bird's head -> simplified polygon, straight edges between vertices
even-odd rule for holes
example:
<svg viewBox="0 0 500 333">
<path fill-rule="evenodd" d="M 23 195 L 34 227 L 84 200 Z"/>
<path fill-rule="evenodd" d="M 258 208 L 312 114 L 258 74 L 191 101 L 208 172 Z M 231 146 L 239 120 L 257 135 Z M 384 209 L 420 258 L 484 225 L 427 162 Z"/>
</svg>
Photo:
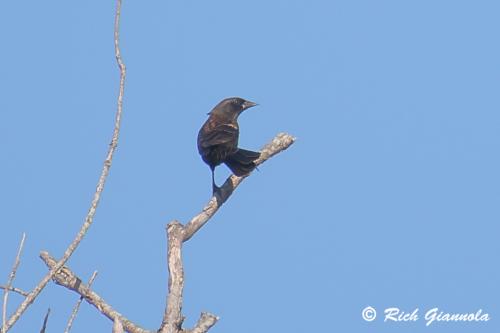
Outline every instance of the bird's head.
<svg viewBox="0 0 500 333">
<path fill-rule="evenodd" d="M 223 100 L 215 106 L 209 114 L 214 115 L 226 117 L 233 119 L 237 119 L 238 116 L 245 110 L 254 106 L 258 105 L 258 104 L 244 99 L 239 97 L 230 97 L 232 98 L 227 98 Z"/>
</svg>

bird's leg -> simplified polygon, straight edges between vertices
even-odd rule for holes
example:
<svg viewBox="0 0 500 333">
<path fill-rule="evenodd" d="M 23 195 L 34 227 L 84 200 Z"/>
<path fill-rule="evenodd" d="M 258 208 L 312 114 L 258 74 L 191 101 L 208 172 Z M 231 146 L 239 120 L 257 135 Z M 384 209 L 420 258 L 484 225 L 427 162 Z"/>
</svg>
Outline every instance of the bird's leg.
<svg viewBox="0 0 500 333">
<path fill-rule="evenodd" d="M 214 195 L 219 189 L 219 188 L 215 183 L 215 181 L 214 168 L 211 168 L 212 176 L 212 190 Z"/>
</svg>

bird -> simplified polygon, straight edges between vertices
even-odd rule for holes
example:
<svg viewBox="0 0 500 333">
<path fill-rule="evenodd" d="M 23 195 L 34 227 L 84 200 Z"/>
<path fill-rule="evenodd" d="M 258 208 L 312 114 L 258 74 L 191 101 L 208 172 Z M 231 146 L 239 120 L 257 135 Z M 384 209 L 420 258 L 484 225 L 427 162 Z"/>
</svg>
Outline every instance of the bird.
<svg viewBox="0 0 500 333">
<path fill-rule="evenodd" d="M 215 183 L 215 167 L 223 163 L 237 176 L 243 176 L 248 174 L 256 168 L 255 162 L 260 156 L 260 152 L 256 152 L 244 149 L 238 147 L 239 133 L 238 117 L 244 111 L 259 104 L 237 97 L 231 97 L 222 100 L 208 113 L 209 117 L 199 131 L 197 141 L 198 151 L 203 161 L 210 167 L 212 175 L 212 194 L 214 194 L 220 189 Z"/>
</svg>

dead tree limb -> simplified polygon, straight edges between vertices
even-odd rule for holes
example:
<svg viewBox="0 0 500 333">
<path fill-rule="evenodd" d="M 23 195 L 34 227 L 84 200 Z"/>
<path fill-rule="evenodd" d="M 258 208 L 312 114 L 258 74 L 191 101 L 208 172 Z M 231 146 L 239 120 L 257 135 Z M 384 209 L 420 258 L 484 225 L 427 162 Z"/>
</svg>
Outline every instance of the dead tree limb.
<svg viewBox="0 0 500 333">
<path fill-rule="evenodd" d="M 76 249 L 92 224 L 95 214 L 112 162 L 117 145 L 120 130 L 126 69 L 121 57 L 119 42 L 119 28 L 122 0 L 117 0 L 114 31 L 115 56 L 120 72 L 119 94 L 117 100 L 117 109 L 114 129 L 111 142 L 90 208 L 81 229 L 58 262 L 45 251 L 40 255 L 49 268 L 49 272 L 29 294 L 4 326 L 4 332 L 8 331 L 17 321 L 24 312 L 34 301 L 46 285 L 52 279 L 58 284 L 76 292 L 88 302 L 94 306 L 114 323 L 113 332 L 120 332 L 124 330 L 133 333 L 153 333 L 135 324 L 119 313 L 108 304 L 87 285 L 82 284 L 81 280 L 64 265 Z M 182 257 L 182 244 L 187 241 L 208 222 L 239 185 L 248 176 L 238 177 L 233 175 L 229 177 L 220 189 L 210 200 L 199 214 L 189 221 L 185 226 L 176 221 L 170 222 L 167 228 L 168 244 L 168 265 L 169 275 L 167 303 L 159 333 L 205 333 L 217 322 L 218 317 L 209 313 L 202 313 L 195 327 L 190 330 L 183 330 L 182 301 L 184 282 L 184 275 Z M 255 162 L 258 166 L 276 154 L 288 148 L 296 140 L 291 136 L 282 132 L 262 149 L 260 158 Z M 9 291 L 10 285 L 8 284 L 5 290 Z"/>
<path fill-rule="evenodd" d="M 115 55 L 120 73 L 119 92 L 117 100 L 117 109 L 113 133 L 110 145 L 106 156 L 101 174 L 99 178 L 92 202 L 84 222 L 79 232 L 63 254 L 62 258 L 53 266 L 49 272 L 28 295 L 9 319 L 5 327 L 7 332 L 12 327 L 26 310 L 35 300 L 48 283 L 63 266 L 74 252 L 86 234 L 93 222 L 94 218 L 111 166 L 114 154 L 117 147 L 120 129 L 124 91 L 124 87 L 126 72 L 126 68 L 122 60 L 119 44 L 119 28 L 122 0 L 117 0 L 117 5 L 115 15 L 114 33 Z"/>
<path fill-rule="evenodd" d="M 185 331 L 187 333 L 206 333 L 211 327 L 215 325 L 219 318 L 210 313 L 202 312 L 198 321 L 193 329 Z"/>
<path fill-rule="evenodd" d="M 239 185 L 247 177 L 239 177 L 232 175 L 226 181 L 220 189 L 210 200 L 200 213 L 192 219 L 184 226 L 177 221 L 170 222 L 167 227 L 168 249 L 168 257 L 167 261 L 169 273 L 167 303 L 162 323 L 160 329 L 160 333 L 178 333 L 183 332 L 182 326 L 183 318 L 181 311 L 182 309 L 182 298 L 184 283 L 184 275 L 182 257 L 182 244 L 191 238 L 213 216 Z M 295 138 L 285 133 L 280 133 L 268 144 L 261 151 L 261 157 L 255 162 L 258 166 L 276 154 L 286 149 L 294 142 Z M 209 313 L 203 313 L 200 318 L 196 326 L 189 332 L 203 333 L 207 332 L 217 321 L 218 317 Z"/>
<path fill-rule="evenodd" d="M 193 236 L 217 211 L 244 179 L 246 177 L 237 177 L 233 175 L 228 178 L 222 187 L 221 193 L 211 199 L 202 212 L 196 216 L 185 226 L 177 221 L 173 221 L 167 226 L 168 246 L 168 262 L 169 276 L 167 304 L 159 332 L 196 333 L 206 333 L 216 323 L 219 318 L 211 313 L 203 312 L 194 328 L 186 330 L 182 328 L 183 317 L 181 312 L 182 308 L 182 299 L 184 283 L 184 275 L 182 257 L 182 244 Z M 65 265 L 54 277 L 56 283 L 77 293 L 113 322 L 119 321 L 127 332 L 136 333 L 153 333 L 134 323 L 114 309 L 86 285 Z M 274 139 L 261 150 L 261 157 L 256 163 L 261 164 L 276 154 L 288 148 L 295 140 L 291 135 L 280 133 Z M 52 271 L 57 262 L 46 252 L 41 252 L 40 257 Z"/>
</svg>

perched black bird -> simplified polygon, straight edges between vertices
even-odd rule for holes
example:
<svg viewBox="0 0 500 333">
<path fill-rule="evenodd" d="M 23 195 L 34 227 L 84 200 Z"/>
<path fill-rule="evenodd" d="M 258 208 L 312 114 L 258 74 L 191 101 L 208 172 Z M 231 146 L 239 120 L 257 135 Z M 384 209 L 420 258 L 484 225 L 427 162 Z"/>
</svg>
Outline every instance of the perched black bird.
<svg viewBox="0 0 500 333">
<path fill-rule="evenodd" d="M 215 183 L 214 174 L 215 167 L 224 162 L 236 176 L 242 176 L 251 172 L 256 166 L 254 162 L 260 157 L 260 153 L 238 148 L 239 128 L 237 121 L 239 115 L 245 110 L 258 104 L 248 101 L 238 97 L 234 97 L 225 99 L 215 106 L 209 114 L 209 117 L 200 130 L 197 137 L 198 150 L 204 162 L 208 164 L 212 173 L 212 188 L 214 194 L 218 189 Z"/>
</svg>

